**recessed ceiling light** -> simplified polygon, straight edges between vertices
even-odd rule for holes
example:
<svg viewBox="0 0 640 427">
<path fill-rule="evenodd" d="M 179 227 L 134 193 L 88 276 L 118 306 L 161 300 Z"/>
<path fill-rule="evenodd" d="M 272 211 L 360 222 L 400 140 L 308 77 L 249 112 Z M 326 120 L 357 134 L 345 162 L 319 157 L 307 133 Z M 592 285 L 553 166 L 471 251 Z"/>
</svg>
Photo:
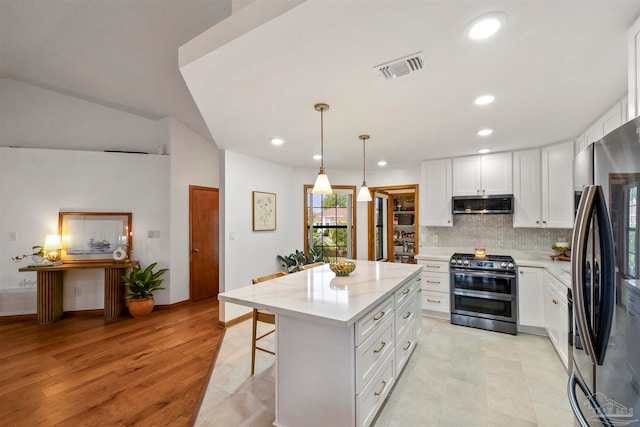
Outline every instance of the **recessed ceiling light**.
<svg viewBox="0 0 640 427">
<path fill-rule="evenodd" d="M 278 146 L 283 144 L 284 142 L 284 140 L 280 138 L 273 138 L 272 140 L 271 138 L 271 143 L 274 145 Z"/>
<path fill-rule="evenodd" d="M 490 94 L 486 94 L 484 95 L 478 96 L 473 102 L 477 105 L 486 105 L 490 104 L 495 101 L 495 96 Z"/>
<path fill-rule="evenodd" d="M 313 156 L 313 159 L 316 160 L 321 160 L 322 158 L 322 156 L 318 154 L 317 154 Z"/>
<path fill-rule="evenodd" d="M 477 134 L 479 136 L 488 136 L 492 134 L 494 130 L 486 128 L 488 129 L 483 129 L 478 131 Z"/>
<path fill-rule="evenodd" d="M 387 162 L 385 161 L 380 161 L 376 164 L 378 164 L 378 166 L 386 166 L 387 164 Z"/>
<path fill-rule="evenodd" d="M 478 153 L 483 154 L 489 153 L 492 150 L 488 148 L 483 148 L 478 150 Z"/>
<path fill-rule="evenodd" d="M 475 19 L 468 24 L 464 32 L 466 37 L 473 40 L 480 40 L 488 38 L 494 34 L 503 26 L 506 21 L 506 14 L 502 12 L 491 12 L 480 16 Z"/>
</svg>

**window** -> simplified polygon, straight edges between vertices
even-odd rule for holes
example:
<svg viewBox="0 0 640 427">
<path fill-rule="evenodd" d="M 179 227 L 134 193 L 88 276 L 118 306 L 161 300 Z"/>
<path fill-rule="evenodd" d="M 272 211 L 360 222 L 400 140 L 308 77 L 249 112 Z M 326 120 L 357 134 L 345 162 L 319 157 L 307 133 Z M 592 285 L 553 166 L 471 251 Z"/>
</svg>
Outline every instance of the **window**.
<svg viewBox="0 0 640 427">
<path fill-rule="evenodd" d="M 624 212 L 626 221 L 625 231 L 625 251 L 624 255 L 625 273 L 626 276 L 632 278 L 637 278 L 638 276 L 637 254 L 638 250 L 637 227 L 637 200 L 638 186 L 637 185 L 626 188 L 625 195 L 625 208 Z"/>
<path fill-rule="evenodd" d="M 322 254 L 323 261 L 327 262 L 339 259 L 356 258 L 356 229 L 355 225 L 356 211 L 355 202 L 356 186 L 332 186 L 333 194 L 327 195 L 316 195 L 311 193 L 312 186 L 305 186 L 305 247 Z"/>
</svg>

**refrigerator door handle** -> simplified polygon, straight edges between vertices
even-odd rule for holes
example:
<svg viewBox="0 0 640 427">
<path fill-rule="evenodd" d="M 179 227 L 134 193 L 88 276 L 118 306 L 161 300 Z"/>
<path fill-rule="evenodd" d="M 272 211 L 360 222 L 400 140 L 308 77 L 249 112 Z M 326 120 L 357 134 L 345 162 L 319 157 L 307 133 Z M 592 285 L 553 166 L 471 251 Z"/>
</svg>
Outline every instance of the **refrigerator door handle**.
<svg viewBox="0 0 640 427">
<path fill-rule="evenodd" d="M 567 387 L 567 391 L 571 408 L 577 420 L 581 427 L 590 427 L 588 422 L 585 417 L 580 408 L 580 404 L 577 400 L 576 391 L 576 386 L 580 386 L 580 387 L 586 396 L 591 396 L 590 395 L 584 386 L 578 380 L 575 373 L 572 373 L 568 380 Z"/>
<path fill-rule="evenodd" d="M 595 399 L 581 379 L 576 376 L 574 371 L 570 376 L 567 385 L 567 391 L 571 408 L 577 420 L 581 427 L 591 427 L 588 421 L 585 417 L 580 407 L 576 394 L 576 387 L 580 387 L 580 388 L 586 397 L 591 407 L 597 415 L 603 426 L 608 427 L 615 427 L 615 426 L 602 410 L 599 403 Z"/>
<path fill-rule="evenodd" d="M 583 191 L 578 208 L 572 242 L 572 248 L 574 255 L 572 261 L 572 289 L 574 297 L 574 312 L 577 328 L 582 340 L 583 346 L 586 353 L 590 358 L 593 364 L 597 363 L 596 356 L 594 350 L 594 339 L 593 334 L 588 325 L 585 289 L 585 277 L 584 270 L 587 262 L 586 257 L 588 234 L 591 221 L 591 215 L 595 201 L 595 186 L 588 186 Z"/>
</svg>

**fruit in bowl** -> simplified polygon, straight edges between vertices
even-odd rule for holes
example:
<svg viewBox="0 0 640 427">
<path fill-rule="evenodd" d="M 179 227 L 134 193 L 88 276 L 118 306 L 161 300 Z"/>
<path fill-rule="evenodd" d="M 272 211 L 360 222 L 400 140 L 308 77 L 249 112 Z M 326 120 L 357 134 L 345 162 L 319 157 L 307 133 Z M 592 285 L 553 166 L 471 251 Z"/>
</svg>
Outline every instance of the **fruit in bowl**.
<svg viewBox="0 0 640 427">
<path fill-rule="evenodd" d="M 330 262 L 329 266 L 332 271 L 338 276 L 347 276 L 356 269 L 356 263 L 353 261 L 345 260 L 336 261 Z"/>
</svg>

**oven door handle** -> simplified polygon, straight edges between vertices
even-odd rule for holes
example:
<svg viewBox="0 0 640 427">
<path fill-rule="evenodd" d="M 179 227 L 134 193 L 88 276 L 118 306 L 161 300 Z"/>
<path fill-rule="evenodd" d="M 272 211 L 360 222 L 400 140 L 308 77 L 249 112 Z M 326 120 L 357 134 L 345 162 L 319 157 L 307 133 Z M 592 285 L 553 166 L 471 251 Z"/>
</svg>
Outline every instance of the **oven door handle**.
<svg viewBox="0 0 640 427">
<path fill-rule="evenodd" d="M 516 277 L 515 273 L 513 274 L 505 274 L 479 271 L 466 269 L 450 269 L 451 273 L 455 274 L 459 274 L 480 277 L 502 278 L 509 279 L 515 279 Z"/>
<path fill-rule="evenodd" d="M 477 291 L 455 288 L 453 293 L 456 295 L 472 297 L 505 301 L 510 301 L 514 300 L 514 296 L 511 294 L 502 294 L 484 291 Z"/>
</svg>

